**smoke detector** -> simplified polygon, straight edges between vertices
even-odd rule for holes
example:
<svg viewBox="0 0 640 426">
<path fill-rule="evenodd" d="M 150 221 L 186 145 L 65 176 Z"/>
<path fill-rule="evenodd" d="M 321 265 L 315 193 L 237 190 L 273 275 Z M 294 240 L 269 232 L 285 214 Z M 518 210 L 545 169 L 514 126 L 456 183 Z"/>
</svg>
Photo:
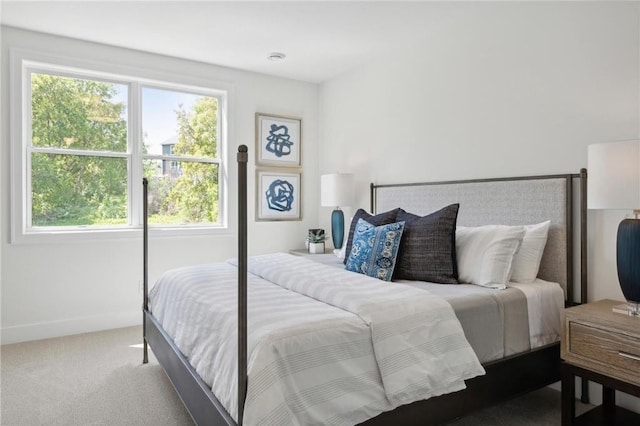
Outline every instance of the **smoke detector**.
<svg viewBox="0 0 640 426">
<path fill-rule="evenodd" d="M 274 61 L 274 62 L 283 60 L 287 57 L 286 56 L 284 53 L 276 52 L 271 52 L 273 53 L 269 53 L 267 57 L 269 61 Z"/>
</svg>

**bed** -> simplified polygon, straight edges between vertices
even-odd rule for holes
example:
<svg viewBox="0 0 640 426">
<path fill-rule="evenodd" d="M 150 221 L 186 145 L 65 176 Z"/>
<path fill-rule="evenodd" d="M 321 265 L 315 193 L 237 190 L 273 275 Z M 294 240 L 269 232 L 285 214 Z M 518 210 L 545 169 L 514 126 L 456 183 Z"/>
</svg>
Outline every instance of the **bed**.
<svg viewBox="0 0 640 426">
<path fill-rule="evenodd" d="M 582 301 L 586 294 L 585 234 L 586 226 L 585 203 L 586 170 L 578 174 L 411 184 L 371 185 L 371 212 L 380 212 L 400 206 L 416 214 L 426 214 L 451 203 L 459 203 L 458 224 L 464 227 L 477 227 L 488 224 L 520 225 L 551 221 L 537 282 L 528 286 L 512 286 L 504 292 L 478 287 L 469 291 L 484 294 L 486 310 L 496 317 L 484 314 L 483 321 L 492 326 L 500 322 L 501 334 L 492 343 L 477 337 L 470 342 L 486 374 L 480 374 L 476 368 L 465 369 L 466 389 L 462 390 L 458 382 L 442 387 L 428 399 L 407 398 L 402 391 L 389 396 L 386 381 L 381 392 L 373 379 L 336 378 L 335 382 L 351 386 L 355 383 L 373 383 L 363 391 L 374 395 L 367 414 L 339 418 L 336 424 L 438 424 L 475 410 L 552 383 L 559 380 L 559 342 L 539 327 L 548 314 L 524 314 L 517 306 L 545 299 L 543 289 L 546 282 L 557 283 L 563 302 L 570 305 L 576 301 L 576 288 Z M 254 312 L 247 314 L 247 287 L 252 291 L 275 292 L 273 298 L 283 297 L 279 289 L 271 289 L 263 280 L 274 282 L 295 293 L 286 295 L 311 313 L 315 312 L 317 288 L 331 289 L 332 282 L 339 280 L 347 282 L 356 274 L 304 259 L 290 260 L 285 254 L 247 259 L 246 226 L 247 218 L 246 187 L 247 147 L 241 146 L 238 153 L 239 221 L 239 247 L 237 259 L 201 273 L 226 275 L 229 282 L 221 292 L 239 304 L 228 311 L 238 317 L 237 345 L 218 341 L 217 367 L 228 383 L 220 387 L 195 358 L 206 358 L 194 337 L 176 334 L 166 317 L 176 316 L 178 323 L 188 321 L 168 312 L 176 296 L 149 297 L 147 277 L 148 238 L 145 207 L 143 331 L 145 363 L 149 344 L 196 423 L 200 425 L 258 424 L 252 407 L 245 413 L 245 401 L 261 400 L 255 389 L 261 380 L 254 374 L 251 388 L 247 389 L 248 364 L 254 366 L 261 358 L 255 356 L 256 335 L 271 335 L 260 328 Z M 417 281 L 399 280 L 393 294 L 382 285 L 373 285 L 381 299 L 393 299 L 413 310 L 412 299 L 422 299 L 425 294 L 440 293 L 437 298 L 446 302 L 440 315 L 444 318 L 452 312 L 458 316 L 466 335 L 481 323 L 477 306 L 468 304 L 468 294 L 458 294 L 463 286 L 431 285 Z M 367 330 L 352 317 L 372 315 L 371 328 L 380 331 L 385 322 L 410 323 L 403 318 L 388 320 L 364 306 L 356 306 L 344 297 L 327 290 L 332 296 L 326 302 L 334 308 L 329 319 L 321 316 L 316 320 L 323 324 L 346 324 L 352 335 L 342 346 L 333 342 L 330 347 L 344 346 L 366 338 Z M 529 316 L 521 322 L 503 319 L 502 315 L 511 310 Z M 296 263 L 304 279 L 282 272 L 290 262 Z M 373 357 L 389 348 L 379 345 L 374 335 L 373 340 Z M 313 394 L 313 375 L 306 386 L 300 394 Z M 301 285 L 313 276 L 324 276 L 319 282 Z M 272 418 L 272 424 L 287 424 L 286 417 Z M 362 355 L 356 365 L 367 365 L 369 355 Z M 341 339 L 328 326 L 328 339 Z M 425 324 L 430 313 L 416 311 Z M 197 301 L 214 297 L 195 294 L 191 297 Z M 382 404 L 385 391 L 390 404 Z M 278 263 L 285 265 L 280 270 L 271 266 Z M 387 377 L 384 366 L 379 367 L 383 377 Z M 356 364 L 348 365 L 342 369 L 354 369 Z M 369 277 L 354 277 L 355 282 Z M 360 283 L 353 283 L 354 292 Z M 229 327 L 229 320 L 221 320 Z M 150 307 L 150 297 L 155 305 Z"/>
</svg>

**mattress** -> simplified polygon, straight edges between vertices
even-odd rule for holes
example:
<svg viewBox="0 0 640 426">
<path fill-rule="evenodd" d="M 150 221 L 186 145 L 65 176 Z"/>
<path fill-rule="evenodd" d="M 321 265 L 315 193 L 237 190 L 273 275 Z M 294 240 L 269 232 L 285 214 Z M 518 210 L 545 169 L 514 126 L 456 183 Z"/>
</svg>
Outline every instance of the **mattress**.
<svg viewBox="0 0 640 426">
<path fill-rule="evenodd" d="M 520 353 L 549 344 L 560 341 L 561 331 L 561 313 L 564 307 L 564 293 L 559 284 L 538 279 L 530 284 L 510 283 L 506 290 L 496 290 L 469 284 L 448 285 L 420 282 L 398 282 L 401 284 L 426 290 L 447 300 L 452 306 L 470 344 L 481 362 L 485 363 Z"/>
<path fill-rule="evenodd" d="M 561 331 L 561 313 L 564 308 L 564 293 L 560 284 L 538 279 L 532 283 L 509 283 L 506 290 L 497 290 L 470 284 L 451 285 L 403 280 L 395 281 L 390 285 L 405 285 L 424 290 L 441 297 L 451 304 L 463 328 L 466 337 L 481 362 L 485 363 L 560 341 Z M 307 259 L 333 267 L 344 268 L 342 260 L 333 255 L 309 255 Z"/>
</svg>

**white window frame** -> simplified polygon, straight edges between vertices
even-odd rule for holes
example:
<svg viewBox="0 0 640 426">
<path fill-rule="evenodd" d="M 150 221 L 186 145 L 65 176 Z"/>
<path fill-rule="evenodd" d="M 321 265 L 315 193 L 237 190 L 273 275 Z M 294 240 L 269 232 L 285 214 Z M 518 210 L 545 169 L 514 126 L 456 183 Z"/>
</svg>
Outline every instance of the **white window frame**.
<svg viewBox="0 0 640 426">
<path fill-rule="evenodd" d="M 215 224 L 159 225 L 153 226 L 154 235 L 170 237 L 201 236 L 229 233 L 228 216 L 228 182 L 227 155 L 230 85 L 224 83 L 190 77 L 172 75 L 157 71 L 122 66 L 17 49 L 12 49 L 10 53 L 11 167 L 11 243 L 56 243 L 62 241 L 79 241 L 130 238 L 139 238 L 142 227 L 142 189 L 143 159 L 159 160 L 192 161 L 218 164 L 219 179 L 218 184 L 219 222 Z M 31 148 L 31 81 L 30 76 L 33 72 L 124 84 L 128 86 L 128 113 L 127 152 L 94 151 L 90 154 L 115 158 L 126 158 L 128 162 L 127 186 L 129 219 L 127 225 L 92 226 L 32 227 L 31 214 L 31 152 L 56 152 L 55 148 Z M 141 106 L 142 91 L 144 87 L 178 91 L 217 98 L 218 102 L 218 155 L 217 159 L 142 154 L 143 144 Z M 74 150 L 63 150 L 70 155 Z M 82 154 L 86 154 L 89 150 L 83 150 Z"/>
</svg>

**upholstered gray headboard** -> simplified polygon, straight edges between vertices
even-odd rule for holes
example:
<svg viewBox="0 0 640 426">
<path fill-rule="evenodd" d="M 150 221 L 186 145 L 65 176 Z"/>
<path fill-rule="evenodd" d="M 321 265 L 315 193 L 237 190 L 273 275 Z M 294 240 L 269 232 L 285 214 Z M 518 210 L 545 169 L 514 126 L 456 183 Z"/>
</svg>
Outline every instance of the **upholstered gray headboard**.
<svg viewBox="0 0 640 426">
<path fill-rule="evenodd" d="M 371 184 L 371 208 L 374 213 L 385 211 L 400 207 L 411 213 L 425 215 L 453 203 L 459 203 L 458 224 L 464 226 L 477 226 L 489 224 L 520 225 L 533 224 L 549 220 L 551 221 L 548 239 L 540 266 L 539 278 L 559 283 L 565 291 L 566 298 L 569 302 L 576 301 L 573 296 L 574 270 L 574 232 L 581 234 L 586 225 L 585 204 L 579 195 L 584 195 L 586 187 L 586 169 L 577 174 L 457 181 L 398 184 Z M 581 267 L 584 283 L 580 283 L 582 297 L 586 296 L 586 267 Z M 574 220 L 576 210 L 579 214 L 579 222 L 577 227 Z M 573 190 L 577 181 L 579 191 Z M 586 256 L 579 256 L 583 263 Z"/>
</svg>

